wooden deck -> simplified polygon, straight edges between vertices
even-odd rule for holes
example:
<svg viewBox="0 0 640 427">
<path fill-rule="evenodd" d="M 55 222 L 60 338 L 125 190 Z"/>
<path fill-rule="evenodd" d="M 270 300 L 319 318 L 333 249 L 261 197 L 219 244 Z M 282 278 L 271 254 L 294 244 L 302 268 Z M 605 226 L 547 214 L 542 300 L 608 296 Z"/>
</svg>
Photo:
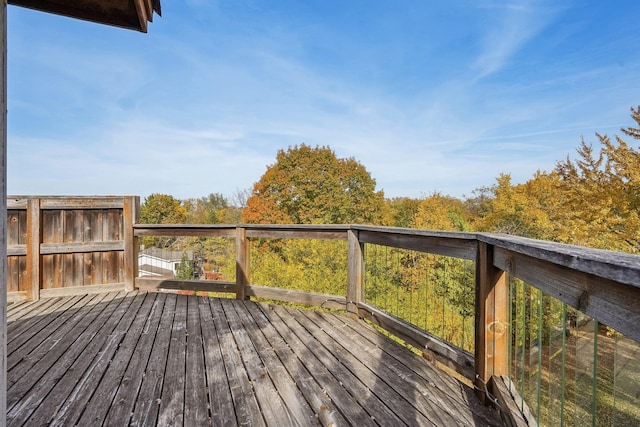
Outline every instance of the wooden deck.
<svg viewBox="0 0 640 427">
<path fill-rule="evenodd" d="M 131 293 L 110 293 L 46 299 L 31 303 L 15 303 L 8 306 L 8 425 L 167 425 L 245 425 L 258 426 L 317 425 L 396 426 L 403 425 L 470 426 L 501 425 L 498 413 L 480 404 L 472 390 L 379 333 L 363 322 L 331 313 L 299 310 L 244 301 L 156 293 L 135 292 Z"/>
</svg>

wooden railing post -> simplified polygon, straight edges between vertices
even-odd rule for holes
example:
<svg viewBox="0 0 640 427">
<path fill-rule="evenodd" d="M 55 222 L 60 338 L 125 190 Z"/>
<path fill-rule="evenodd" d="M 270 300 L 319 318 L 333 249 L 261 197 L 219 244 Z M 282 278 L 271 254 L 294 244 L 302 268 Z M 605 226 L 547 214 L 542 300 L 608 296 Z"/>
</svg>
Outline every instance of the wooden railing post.
<svg viewBox="0 0 640 427">
<path fill-rule="evenodd" d="M 236 298 L 241 300 L 248 299 L 246 295 L 246 286 L 250 284 L 250 245 L 246 228 L 238 227 L 236 235 Z"/>
<path fill-rule="evenodd" d="M 42 228 L 40 202 L 40 198 L 29 198 L 27 201 L 27 223 L 26 246 L 26 272 L 27 300 L 35 301 L 40 299 L 40 291 L 42 284 L 41 255 L 40 251 L 43 233 Z"/>
<path fill-rule="evenodd" d="M 478 394 L 482 399 L 486 397 L 484 393 L 492 376 L 508 375 L 508 340 L 510 335 L 509 314 L 509 291 L 507 273 L 493 266 L 493 246 L 479 241 L 476 262 L 476 306 L 475 329 L 475 360 L 476 378 L 475 383 L 479 390 Z"/>
<path fill-rule="evenodd" d="M 7 2 L 3 0 L 0 4 L 0 120 L 0 247 L 0 425 L 5 425 L 7 402 L 7 322 L 6 318 L 7 310 L 7 196 L 7 107 L 7 12 Z"/>
<path fill-rule="evenodd" d="M 351 313 L 358 314 L 358 304 L 362 301 L 362 297 L 364 277 L 364 254 L 363 245 L 359 240 L 358 230 L 349 229 L 347 232 L 348 248 L 348 279 L 347 296 L 347 311 Z"/>
<path fill-rule="evenodd" d="M 135 286 L 135 279 L 138 274 L 138 251 L 137 238 L 134 234 L 133 225 L 138 222 L 139 208 L 139 196 L 128 196 L 124 197 L 123 208 L 123 229 L 124 251 L 124 283 L 125 291 L 129 292 L 134 290 Z"/>
</svg>

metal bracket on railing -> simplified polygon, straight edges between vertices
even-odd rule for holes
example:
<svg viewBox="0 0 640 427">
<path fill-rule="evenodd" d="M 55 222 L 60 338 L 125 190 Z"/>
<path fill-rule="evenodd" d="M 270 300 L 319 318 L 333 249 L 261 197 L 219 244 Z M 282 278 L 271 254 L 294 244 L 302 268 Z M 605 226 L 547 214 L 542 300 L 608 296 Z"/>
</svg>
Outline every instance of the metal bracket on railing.
<svg viewBox="0 0 640 427">
<path fill-rule="evenodd" d="M 483 386 L 483 388 L 479 388 L 474 381 L 474 387 L 476 390 L 484 392 L 484 393 L 489 400 L 499 409 L 499 402 L 497 398 L 491 394 L 488 390 L 487 384 L 483 381 L 478 373 L 475 374 L 475 379 L 480 382 Z"/>
<path fill-rule="evenodd" d="M 484 393 L 491 402 L 500 415 L 500 418 L 509 426 L 514 425 L 508 420 L 511 420 L 511 414 L 507 407 L 503 406 L 502 402 L 496 397 L 491 394 L 488 390 L 487 384 L 480 378 L 479 374 L 476 373 L 475 378 L 482 384 L 483 388 L 478 387 L 474 381 L 474 388 Z"/>
</svg>

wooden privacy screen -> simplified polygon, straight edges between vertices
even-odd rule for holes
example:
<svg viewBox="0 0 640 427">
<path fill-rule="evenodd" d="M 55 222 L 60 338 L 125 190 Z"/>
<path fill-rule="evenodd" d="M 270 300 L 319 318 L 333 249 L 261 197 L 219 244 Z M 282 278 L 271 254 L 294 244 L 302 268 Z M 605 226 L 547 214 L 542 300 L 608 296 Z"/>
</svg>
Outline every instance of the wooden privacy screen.
<svg viewBox="0 0 640 427">
<path fill-rule="evenodd" d="M 55 296 L 118 289 L 132 289 L 136 269 L 135 244 L 132 229 L 138 210 L 139 200 L 138 196 L 118 197 L 8 197 L 7 221 L 7 287 L 9 300 L 37 299 L 41 296 Z"/>
</svg>

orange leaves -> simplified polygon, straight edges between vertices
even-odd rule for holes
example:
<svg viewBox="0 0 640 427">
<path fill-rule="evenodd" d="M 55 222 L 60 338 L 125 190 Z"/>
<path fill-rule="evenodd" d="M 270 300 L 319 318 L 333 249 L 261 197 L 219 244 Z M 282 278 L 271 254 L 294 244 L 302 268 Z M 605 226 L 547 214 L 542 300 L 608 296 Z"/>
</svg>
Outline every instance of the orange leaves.
<svg viewBox="0 0 640 427">
<path fill-rule="evenodd" d="M 363 166 L 353 159 L 339 159 L 329 147 L 311 147 L 304 144 L 285 150 L 279 150 L 276 157 L 276 163 L 270 166 L 260 180 L 254 184 L 253 191 L 242 216 L 243 222 L 253 223 L 381 223 L 383 204 L 383 193 L 375 191 L 375 182 Z"/>
</svg>

